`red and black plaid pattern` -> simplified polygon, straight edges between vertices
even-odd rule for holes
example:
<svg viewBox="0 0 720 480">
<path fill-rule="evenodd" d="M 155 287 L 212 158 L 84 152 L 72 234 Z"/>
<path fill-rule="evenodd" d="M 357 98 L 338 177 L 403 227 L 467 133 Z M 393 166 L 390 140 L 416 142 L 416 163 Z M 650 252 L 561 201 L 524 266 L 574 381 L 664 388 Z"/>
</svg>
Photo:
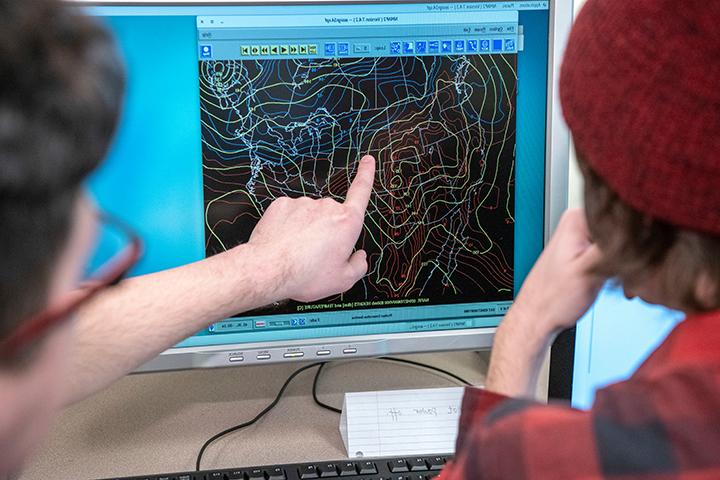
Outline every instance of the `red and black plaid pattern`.
<svg viewBox="0 0 720 480">
<path fill-rule="evenodd" d="M 689 318 L 680 324 L 630 379 L 598 391 L 594 407 L 589 411 L 581 411 L 558 405 L 546 405 L 523 399 L 513 399 L 478 389 L 468 389 L 464 399 L 455 459 L 443 472 L 439 480 L 473 479 L 544 480 L 576 479 L 651 480 L 691 480 L 720 479 L 720 311 L 710 314 Z"/>
</svg>

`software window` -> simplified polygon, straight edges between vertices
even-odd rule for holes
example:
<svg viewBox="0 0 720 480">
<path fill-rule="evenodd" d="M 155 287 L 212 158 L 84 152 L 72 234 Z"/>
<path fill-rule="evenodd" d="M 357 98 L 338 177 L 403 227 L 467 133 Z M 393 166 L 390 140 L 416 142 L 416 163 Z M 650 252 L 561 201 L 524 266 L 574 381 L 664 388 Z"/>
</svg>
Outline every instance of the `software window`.
<svg viewBox="0 0 720 480">
<path fill-rule="evenodd" d="M 378 159 L 378 177 L 359 246 L 369 252 L 369 275 L 344 295 L 310 304 L 289 303 L 216 324 L 216 332 L 386 323 L 408 318 L 429 320 L 412 324 L 414 329 L 466 328 L 468 318 L 498 315 L 508 308 L 513 297 L 516 97 L 517 83 L 518 10 L 468 12 L 472 5 L 462 4 L 449 11 L 438 11 L 439 5 L 425 5 L 415 13 L 383 13 L 319 15 L 258 15 L 251 20 L 236 16 L 197 17 L 202 134 L 203 175 L 206 251 L 209 256 L 247 241 L 261 214 L 276 197 L 288 196 L 330 197 L 342 201 L 360 156 L 370 153 Z M 414 313 L 395 307 L 425 306 Z M 351 314 L 326 314 L 350 310 Z"/>
</svg>

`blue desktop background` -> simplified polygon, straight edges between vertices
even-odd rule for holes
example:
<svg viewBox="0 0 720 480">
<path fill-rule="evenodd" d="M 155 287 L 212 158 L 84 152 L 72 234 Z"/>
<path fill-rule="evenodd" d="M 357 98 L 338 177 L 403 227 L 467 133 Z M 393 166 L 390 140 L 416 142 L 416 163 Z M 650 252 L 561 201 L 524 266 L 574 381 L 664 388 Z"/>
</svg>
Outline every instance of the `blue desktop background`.
<svg viewBox="0 0 720 480">
<path fill-rule="evenodd" d="M 683 313 L 646 303 L 637 298 L 627 300 L 621 287 L 610 281 L 602 291 L 594 305 L 581 320 L 577 327 L 572 396 L 572 403 L 575 408 L 586 409 L 592 406 L 597 390 L 610 384 L 627 379 L 667 336 L 674 326 L 684 319 Z"/>
<path fill-rule="evenodd" d="M 204 230 L 197 46 L 195 16 L 154 16 L 102 16 L 115 36 L 127 69 L 128 83 L 124 109 L 117 136 L 105 162 L 90 181 L 90 189 L 101 207 L 123 218 L 141 234 L 146 244 L 145 255 L 132 273 L 136 275 L 154 272 L 204 259 Z M 525 48 L 518 56 L 516 215 L 515 287 L 517 291 L 543 246 L 544 221 L 548 36 L 548 10 L 527 10 L 520 12 L 520 23 L 524 26 Z M 206 331 L 179 346 L 250 342 L 346 335 L 361 335 L 407 331 L 407 326 L 377 325 L 350 326 L 311 330 L 259 332 L 207 336 Z M 478 318 L 475 327 L 495 326 L 496 322 Z"/>
</svg>

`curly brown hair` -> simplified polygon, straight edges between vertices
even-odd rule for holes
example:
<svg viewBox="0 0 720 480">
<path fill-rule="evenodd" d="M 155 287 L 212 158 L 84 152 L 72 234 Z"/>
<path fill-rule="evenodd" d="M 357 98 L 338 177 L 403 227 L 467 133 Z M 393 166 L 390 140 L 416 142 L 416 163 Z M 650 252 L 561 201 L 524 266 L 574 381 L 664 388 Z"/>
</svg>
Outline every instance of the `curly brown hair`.
<svg viewBox="0 0 720 480">
<path fill-rule="evenodd" d="M 651 281 L 657 286 L 664 304 L 690 312 L 703 312 L 720 308 L 720 237 L 680 228 L 637 211 L 624 202 L 583 159 L 582 154 L 578 153 L 578 162 L 585 181 L 585 209 L 591 234 L 603 252 L 603 259 L 593 268 L 599 274 L 617 279 L 620 283 L 632 289 Z"/>
</svg>

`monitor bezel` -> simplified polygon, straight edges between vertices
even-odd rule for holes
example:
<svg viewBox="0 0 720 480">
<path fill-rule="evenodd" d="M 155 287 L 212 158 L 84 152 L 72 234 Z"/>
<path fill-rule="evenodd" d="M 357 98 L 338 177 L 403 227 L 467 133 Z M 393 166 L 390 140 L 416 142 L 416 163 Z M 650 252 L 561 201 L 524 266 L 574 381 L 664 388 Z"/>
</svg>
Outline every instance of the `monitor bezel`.
<svg viewBox="0 0 720 480">
<path fill-rule="evenodd" d="M 283 362 L 317 360 L 325 361 L 342 359 L 376 357 L 388 355 L 463 350 L 488 350 L 491 346 L 496 328 L 477 328 L 460 330 L 336 337 L 194 347 L 176 347 L 169 349 L 139 368 L 136 372 L 145 372 L 265 364 Z M 557 81 L 560 63 L 573 18 L 573 0 L 549 0 L 548 76 L 547 81 L 549 86 L 547 96 L 544 232 L 544 244 L 548 240 L 567 205 L 570 146 L 570 136 L 560 109 Z M 431 2 L 412 0 L 229 0 L 198 1 L 194 0 L 152 1 L 68 0 L 72 4 L 88 6 L 273 6 L 325 4 L 354 4 L 453 3 L 458 1 L 481 2 L 490 0 L 442 0 Z M 329 350 L 331 354 L 320 357 L 316 354 L 320 350 Z"/>
</svg>

